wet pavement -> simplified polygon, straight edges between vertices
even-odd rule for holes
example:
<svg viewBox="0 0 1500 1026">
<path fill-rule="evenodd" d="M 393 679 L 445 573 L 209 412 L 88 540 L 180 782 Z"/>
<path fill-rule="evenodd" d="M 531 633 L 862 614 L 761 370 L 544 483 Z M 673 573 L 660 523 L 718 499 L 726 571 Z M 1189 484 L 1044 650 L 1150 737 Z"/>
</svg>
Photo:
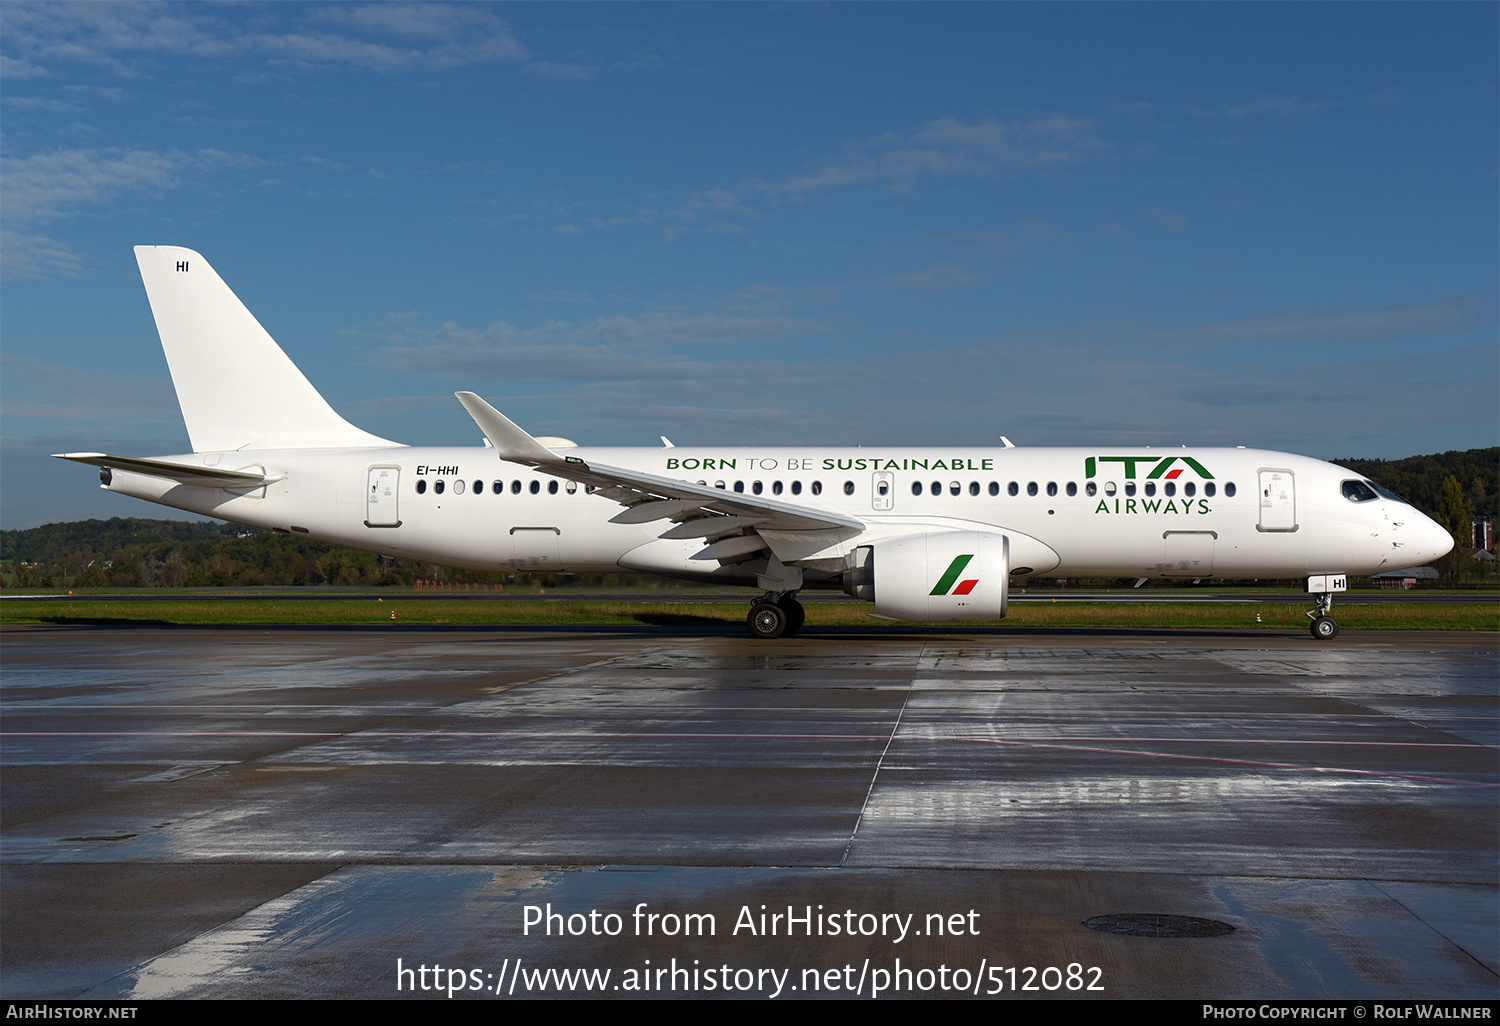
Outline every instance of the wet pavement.
<svg viewBox="0 0 1500 1026">
<path fill-rule="evenodd" d="M 831 629 L 766 644 L 709 628 L 392 628 L 6 628 L 0 682 L 0 997 L 13 998 L 528 996 L 736 995 L 1261 998 L 1495 998 L 1500 995 L 1500 665 L 1495 634 L 1346 631 L 1337 641 L 1228 631 Z M 1216 937 L 1141 937 L 1088 929 L 1083 920 L 1125 913 L 1208 918 L 1235 928 Z"/>
</svg>

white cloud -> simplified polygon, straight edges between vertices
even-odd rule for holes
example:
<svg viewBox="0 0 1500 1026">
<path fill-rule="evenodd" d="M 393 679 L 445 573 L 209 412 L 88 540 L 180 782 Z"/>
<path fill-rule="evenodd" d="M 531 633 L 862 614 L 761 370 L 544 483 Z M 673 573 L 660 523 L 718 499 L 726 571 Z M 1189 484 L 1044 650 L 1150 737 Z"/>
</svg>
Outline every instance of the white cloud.
<svg viewBox="0 0 1500 1026">
<path fill-rule="evenodd" d="M 1097 158 L 1108 147 L 1097 134 L 1095 121 L 1058 114 L 1049 115 L 1005 124 L 992 120 L 970 123 L 947 116 L 927 123 L 906 134 L 889 133 L 847 146 L 841 154 L 826 158 L 810 170 L 794 172 L 777 179 L 746 179 L 733 186 L 716 186 L 691 192 L 684 201 L 666 208 L 639 208 L 630 216 L 592 219 L 595 228 L 654 224 L 664 220 L 679 223 L 663 230 L 668 242 L 689 230 L 684 226 L 702 221 L 706 230 L 721 233 L 744 232 L 744 225 L 726 220 L 726 215 L 757 218 L 768 204 L 802 201 L 817 193 L 862 186 L 875 186 L 897 191 L 910 191 L 925 179 L 1035 174 Z"/>
<path fill-rule="evenodd" d="M 9 226 L 37 226 L 77 213 L 83 208 L 107 204 L 129 192 L 176 189 L 183 172 L 259 163 L 252 158 L 217 150 L 202 150 L 196 154 L 110 148 L 102 149 L 62 149 L 21 158 L 0 157 L 0 214 Z M 38 277 L 75 272 L 83 260 L 55 240 L 16 231 L 13 227 L 5 231 L 0 255 L 8 277 Z"/>
<path fill-rule="evenodd" d="M 1228 108 L 1227 113 L 1232 117 L 1237 118 L 1266 115 L 1280 117 L 1286 117 L 1317 113 L 1339 106 L 1338 101 L 1330 100 L 1305 101 L 1300 97 L 1284 97 L 1260 92 L 1253 101 Z"/>
<path fill-rule="evenodd" d="M 550 322 L 522 331 L 502 322 L 481 331 L 449 323 L 431 332 L 408 328 L 377 354 L 381 363 L 407 372 L 501 379 L 619 380 L 649 376 L 692 378 L 708 373 L 719 377 L 718 364 L 712 372 L 700 356 L 685 356 L 672 350 L 747 345 L 790 337 L 823 334 L 828 330 L 818 321 L 793 317 L 652 313 L 639 317 L 615 316 L 568 322 Z"/>
<path fill-rule="evenodd" d="M 7 75 L 28 76 L 45 73 L 48 63 L 93 63 L 127 75 L 136 72 L 130 61 L 138 57 L 181 56 L 216 58 L 242 54 L 307 64 L 344 64 L 377 70 L 440 69 L 494 61 L 526 61 L 528 54 L 503 21 L 485 9 L 467 4 L 393 4 L 302 6 L 276 5 L 247 8 L 223 5 L 181 5 L 157 3 L 10 4 L 6 8 Z"/>
<path fill-rule="evenodd" d="M 4 372 L 5 418 L 34 418 L 68 424 L 97 421 L 109 425 L 134 424 L 180 425 L 179 409 L 172 383 L 164 378 L 114 371 L 98 371 L 49 364 L 31 357 L 7 355 L 0 359 Z"/>
<path fill-rule="evenodd" d="M 177 172 L 189 158 L 184 155 L 135 150 L 107 149 L 99 150 L 59 150 L 23 158 L 0 158 L 0 213 L 11 223 L 39 223 L 49 221 L 81 206 L 104 203 L 125 192 L 145 188 L 165 189 L 175 185 Z"/>
<path fill-rule="evenodd" d="M 84 259 L 59 241 L 39 236 L 26 235 L 0 228 L 0 272 L 8 279 L 39 278 L 70 275 L 79 272 Z"/>
<path fill-rule="evenodd" d="M 520 330 L 501 324 L 484 332 L 447 325 L 437 331 L 411 332 L 378 354 L 382 364 L 444 379 L 444 388 L 471 387 L 527 412 L 532 430 L 565 434 L 589 445 L 640 442 L 665 431 L 681 444 L 941 444 L 995 444 L 1002 432 L 1025 444 L 1243 444 L 1306 451 L 1311 422 L 1324 451 L 1394 453 L 1414 428 L 1447 424 L 1455 407 L 1472 409 L 1479 425 L 1500 415 L 1492 383 L 1500 372 L 1492 345 L 1446 349 L 1440 361 L 1417 352 L 1356 358 L 1307 345 L 1289 359 L 1287 348 L 1244 344 L 1226 362 L 1221 345 L 1256 341 L 1377 340 L 1399 334 L 1455 333 L 1493 319 L 1493 307 L 1469 297 L 1372 310 L 1289 310 L 1259 317 L 1160 327 L 1118 321 L 1046 326 L 1001 334 L 973 345 L 789 359 L 737 342 L 797 338 L 827 327 L 793 318 L 688 316 L 606 317 Z M 568 381 L 567 391 L 549 396 L 526 391 L 525 381 Z M 1337 374 L 1321 373 L 1335 359 Z"/>
<path fill-rule="evenodd" d="M 1179 212 L 1168 208 L 1157 207 L 1142 210 L 1140 216 L 1160 229 L 1170 232 L 1177 232 L 1186 227 L 1187 221 L 1186 217 Z"/>
<path fill-rule="evenodd" d="M 949 116 L 930 122 L 906 136 L 887 134 L 850 147 L 841 156 L 829 159 L 813 171 L 786 177 L 769 188 L 775 195 L 795 196 L 818 190 L 867 183 L 904 186 L 926 177 L 990 176 L 1036 170 L 1079 162 L 1096 155 L 1105 145 L 1096 135 L 1094 121 L 1055 114 L 1020 122 L 1002 123 L 992 120 L 968 124 Z"/>
<path fill-rule="evenodd" d="M 592 79 L 595 74 L 594 70 L 579 64 L 542 61 L 529 61 L 523 66 L 527 72 L 536 76 L 561 81 L 586 81 Z"/>
<path fill-rule="evenodd" d="M 1472 294 L 1425 302 L 1370 308 L 1339 306 L 1297 308 L 1274 313 L 1175 327 L 1155 337 L 1176 339 L 1177 344 L 1196 348 L 1262 344 L 1299 345 L 1317 343 L 1365 344 L 1396 339 L 1413 339 L 1460 334 L 1496 322 L 1497 314 L 1494 296 Z"/>
</svg>

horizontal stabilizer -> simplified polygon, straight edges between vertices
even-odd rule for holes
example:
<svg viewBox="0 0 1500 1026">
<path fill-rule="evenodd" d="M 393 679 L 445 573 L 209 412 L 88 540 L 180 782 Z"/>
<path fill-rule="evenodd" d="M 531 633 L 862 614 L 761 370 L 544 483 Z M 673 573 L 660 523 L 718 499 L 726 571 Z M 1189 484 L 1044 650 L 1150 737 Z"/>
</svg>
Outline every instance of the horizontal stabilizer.
<svg viewBox="0 0 1500 1026">
<path fill-rule="evenodd" d="M 163 460 L 125 457 L 99 453 L 54 454 L 54 457 L 108 469 L 125 471 L 174 480 L 186 485 L 234 488 L 248 488 L 259 487 L 277 480 L 281 480 L 281 476 L 269 477 L 261 470 L 226 470 L 213 467 L 186 465 Z"/>
</svg>

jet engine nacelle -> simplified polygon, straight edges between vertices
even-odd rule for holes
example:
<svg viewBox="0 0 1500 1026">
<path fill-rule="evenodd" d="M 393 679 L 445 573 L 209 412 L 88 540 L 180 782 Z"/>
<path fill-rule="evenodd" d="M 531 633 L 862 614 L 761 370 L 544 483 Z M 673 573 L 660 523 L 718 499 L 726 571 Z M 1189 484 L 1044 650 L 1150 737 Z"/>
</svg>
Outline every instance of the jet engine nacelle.
<svg viewBox="0 0 1500 1026">
<path fill-rule="evenodd" d="M 993 620 L 1006 615 L 1009 569 L 1009 540 L 1004 534 L 964 531 L 938 531 L 881 540 L 856 548 L 844 576 L 844 591 L 856 597 L 875 602 L 877 616 L 908 621 Z"/>
</svg>

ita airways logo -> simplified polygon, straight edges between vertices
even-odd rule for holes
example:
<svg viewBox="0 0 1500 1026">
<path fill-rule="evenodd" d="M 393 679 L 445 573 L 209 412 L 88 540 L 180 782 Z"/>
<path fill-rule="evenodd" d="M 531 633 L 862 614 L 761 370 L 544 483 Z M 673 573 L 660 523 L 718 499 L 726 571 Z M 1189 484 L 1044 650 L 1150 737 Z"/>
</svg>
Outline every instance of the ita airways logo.
<svg viewBox="0 0 1500 1026">
<path fill-rule="evenodd" d="M 1091 456 L 1085 458 L 1085 478 L 1092 478 L 1096 476 L 1099 464 L 1118 463 L 1123 465 L 1125 480 L 1135 480 L 1138 476 L 1138 470 L 1151 469 L 1144 475 L 1147 480 L 1176 480 L 1187 470 L 1193 471 L 1201 480 L 1211 480 L 1215 478 L 1204 465 L 1191 456 Z"/>
<path fill-rule="evenodd" d="M 969 595 L 978 583 L 978 577 L 959 580 L 967 566 L 974 559 L 974 554 L 964 554 L 955 557 L 931 591 L 929 596 L 945 596 L 950 594 L 958 596 Z"/>
</svg>

